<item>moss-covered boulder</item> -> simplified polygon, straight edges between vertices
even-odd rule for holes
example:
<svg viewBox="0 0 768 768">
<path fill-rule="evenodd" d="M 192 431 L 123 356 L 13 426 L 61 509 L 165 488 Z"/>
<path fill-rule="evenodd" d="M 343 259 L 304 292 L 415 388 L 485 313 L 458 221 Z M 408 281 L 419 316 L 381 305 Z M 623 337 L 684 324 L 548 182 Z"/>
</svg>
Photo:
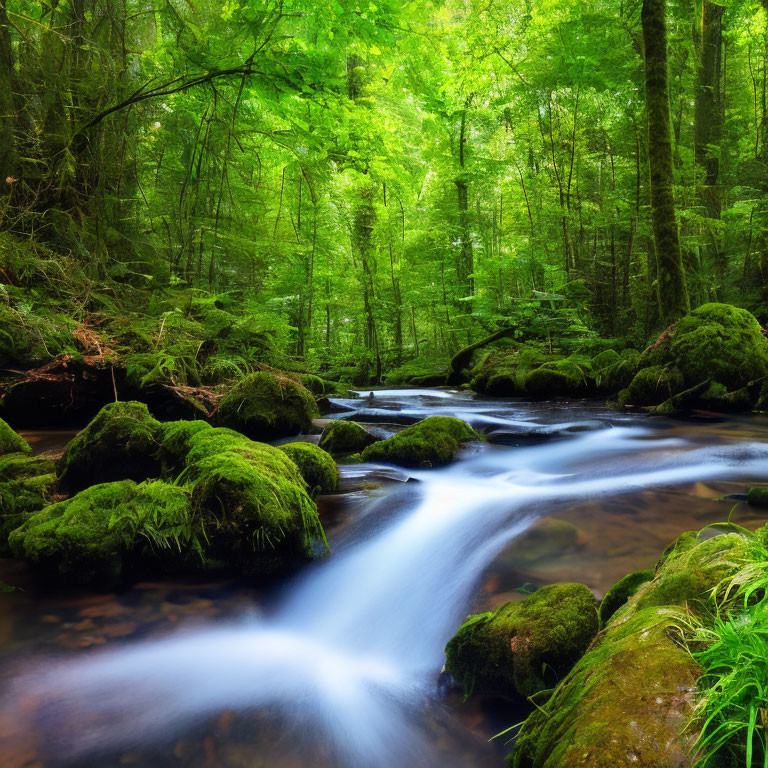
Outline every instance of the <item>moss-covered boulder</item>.
<svg viewBox="0 0 768 768">
<path fill-rule="evenodd" d="M 618 398 L 619 405 L 623 407 L 630 406 L 640 407 L 660 404 L 682 390 L 684 386 L 684 382 L 681 372 L 675 366 L 649 366 L 639 370 L 632 380 L 628 387 L 620 392 Z"/>
<path fill-rule="evenodd" d="M 695 407 L 723 407 L 729 410 L 751 409 L 759 399 L 759 382 L 768 376 L 768 343 L 757 320 L 748 311 L 726 304 L 710 303 L 701 306 L 664 331 L 653 345 L 641 355 L 637 376 L 619 396 L 619 405 L 650 406 L 665 404 L 663 412 L 674 413 L 681 409 Z M 674 397 L 684 395 L 678 403 Z"/>
<path fill-rule="evenodd" d="M 599 370 L 607 367 L 620 361 L 621 357 L 618 352 L 612 349 L 607 349 L 593 357 L 591 361 L 591 366 L 593 370 Z"/>
<path fill-rule="evenodd" d="M 553 360 L 551 355 L 533 346 L 516 345 L 511 348 L 492 351 L 485 354 L 471 371 L 471 388 L 483 395 L 504 397 L 523 396 L 525 392 L 525 379 L 529 372 Z"/>
<path fill-rule="evenodd" d="M 556 684 L 581 657 L 598 631 L 597 601 L 586 586 L 579 584 L 559 584 L 542 588 L 520 602 L 509 602 L 496 611 L 472 616 L 462 625 L 446 647 L 446 667 L 467 694 L 494 694 L 511 697 L 529 697 Z"/>
<path fill-rule="evenodd" d="M 319 443 L 320 448 L 334 455 L 340 455 L 360 452 L 373 443 L 377 441 L 376 437 L 363 427 L 353 421 L 341 420 L 334 420 L 327 424 L 323 430 Z"/>
<path fill-rule="evenodd" d="M 313 418 L 320 416 L 315 400 L 311 392 L 295 380 L 262 370 L 248 376 L 232 388 L 222 399 L 215 415 L 215 424 L 239 431 L 255 440 L 268 441 L 309 431 Z"/>
<path fill-rule="evenodd" d="M 73 439 L 67 447 L 57 469 L 60 487 L 71 494 L 95 484 L 126 479 L 138 481 L 159 476 L 161 470 L 159 451 L 163 431 L 160 423 L 152 417 L 145 404 L 136 402 L 114 402 L 102 408 L 93 421 Z"/>
<path fill-rule="evenodd" d="M 280 449 L 295 463 L 308 486 L 314 493 L 325 494 L 333 493 L 337 490 L 339 481 L 339 470 L 335 462 L 328 452 L 311 443 L 303 442 L 295 442 L 280 446 Z"/>
<path fill-rule="evenodd" d="M 622 606 L 634 595 L 641 586 L 652 579 L 655 575 L 653 570 L 647 569 L 630 573 L 621 579 L 607 591 L 600 605 L 599 612 L 600 621 L 603 626 L 613 615 Z"/>
<path fill-rule="evenodd" d="M 530 371 L 524 379 L 524 388 L 528 397 L 539 399 L 554 397 L 579 396 L 584 396 L 589 393 L 591 385 L 591 367 L 588 360 L 576 356 L 572 356 L 558 361 L 547 363 Z"/>
<path fill-rule="evenodd" d="M 129 479 L 93 486 L 64 501 L 51 505 L 29 517 L 25 523 L 10 534 L 9 543 L 14 554 L 27 560 L 38 568 L 56 575 L 59 582 L 91 585 L 101 588 L 112 586 L 119 582 L 130 562 L 154 556 L 156 560 L 167 560 L 169 556 L 197 556 L 194 551 L 204 535 L 191 510 L 189 494 L 184 488 L 159 481 L 150 481 L 138 485 Z"/>
<path fill-rule="evenodd" d="M 184 478 L 190 483 L 194 508 L 201 514 L 207 531 L 211 531 L 207 554 L 210 559 L 242 573 L 259 575 L 286 572 L 310 560 L 327 546 L 315 505 L 307 492 L 307 486 L 294 462 L 282 451 L 272 446 L 251 442 L 232 445 L 226 435 L 218 446 L 213 434 L 202 433 L 193 439 Z"/>
<path fill-rule="evenodd" d="M 43 508 L 50 500 L 56 480 L 54 462 L 50 458 L 42 456 L 30 456 L 25 453 L 11 453 L 0 456 L 0 556 L 7 556 L 9 552 L 7 541 L 8 534 L 23 523 L 33 513 Z"/>
<path fill-rule="evenodd" d="M 464 443 L 484 439 L 464 421 L 451 417 L 436 416 L 427 418 L 405 429 L 388 439 L 374 443 L 365 448 L 362 454 L 363 461 L 378 461 L 392 463 L 405 467 L 424 468 L 441 466 L 449 463 L 455 459 Z"/>
<path fill-rule="evenodd" d="M 11 453 L 24 453 L 28 454 L 32 452 L 31 446 L 4 421 L 0 418 L 0 456 Z"/>
<path fill-rule="evenodd" d="M 768 487 L 761 486 L 750 487 L 747 494 L 747 503 L 752 506 L 763 507 L 768 507 Z"/>
<path fill-rule="evenodd" d="M 638 371 L 640 357 L 640 353 L 635 350 L 625 350 L 617 360 L 601 367 L 596 367 L 593 359 L 593 378 L 596 391 L 605 395 L 615 395 L 630 384 Z"/>
<path fill-rule="evenodd" d="M 655 578 L 640 585 L 634 595 L 612 615 L 588 650 L 541 708 L 535 710 L 525 723 L 511 759 L 514 768 L 570 768 L 577 765 L 611 768 L 621 765 L 635 765 L 641 768 L 678 767 L 689 768 L 697 759 L 691 748 L 697 734 L 688 725 L 695 700 L 696 682 L 700 670 L 688 650 L 682 645 L 680 626 L 688 620 L 687 611 L 704 611 L 710 591 L 731 574 L 748 546 L 744 535 L 733 533 L 706 538 L 712 534 L 707 530 L 701 535 L 687 533 L 668 548 L 657 567 Z"/>
</svg>

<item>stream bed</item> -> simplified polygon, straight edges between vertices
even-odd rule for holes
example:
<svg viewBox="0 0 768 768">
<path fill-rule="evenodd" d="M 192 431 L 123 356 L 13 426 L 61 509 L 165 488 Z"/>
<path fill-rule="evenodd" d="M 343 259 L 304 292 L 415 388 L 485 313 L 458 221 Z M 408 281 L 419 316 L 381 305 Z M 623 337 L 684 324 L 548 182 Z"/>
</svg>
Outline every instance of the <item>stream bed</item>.
<svg viewBox="0 0 768 768">
<path fill-rule="evenodd" d="M 236 581 L 141 583 L 119 593 L 49 592 L 18 562 L 0 560 L 0 580 L 21 588 L 0 596 L 0 750 L 3 768 L 96 767 L 292 768 L 304 765 L 337 768 L 501 767 L 508 746 L 488 738 L 525 715 L 496 700 L 462 701 L 440 675 L 444 646 L 467 614 L 525 596 L 521 591 L 560 581 L 581 581 L 599 597 L 626 572 L 651 566 L 677 534 L 728 518 L 752 528 L 764 523 L 760 511 L 722 496 L 744 493 L 749 483 L 768 480 L 768 418 L 706 416 L 684 421 L 618 413 L 592 402 L 531 403 L 480 398 L 447 390 L 390 390 L 338 402 L 341 417 L 371 424 L 384 434 L 430 415 L 458 416 L 489 437 L 488 444 L 468 447 L 458 462 L 445 469 L 414 471 L 362 464 L 342 466 L 342 494 L 318 500 L 333 554 L 280 586 L 264 588 Z M 578 528 L 578 536 L 567 548 L 541 555 L 516 548 L 515 540 L 543 515 L 566 521 Z M 50 449 L 56 440 L 47 433 L 41 444 Z"/>
</svg>

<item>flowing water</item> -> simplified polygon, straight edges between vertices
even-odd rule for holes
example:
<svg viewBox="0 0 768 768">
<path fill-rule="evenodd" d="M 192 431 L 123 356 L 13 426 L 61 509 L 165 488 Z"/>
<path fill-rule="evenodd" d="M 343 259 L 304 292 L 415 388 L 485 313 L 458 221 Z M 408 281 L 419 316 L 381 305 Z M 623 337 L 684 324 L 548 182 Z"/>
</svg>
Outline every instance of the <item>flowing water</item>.
<svg viewBox="0 0 768 768">
<path fill-rule="evenodd" d="M 318 765 L 356 768 L 502 765 L 503 747 L 488 747 L 486 738 L 497 722 L 439 689 L 444 646 L 468 611 L 520 597 L 513 587 L 569 578 L 587 583 L 598 595 L 628 570 L 650 565 L 670 539 L 682 531 L 727 517 L 731 506 L 715 500 L 724 493 L 742 492 L 751 480 L 768 480 L 768 422 L 759 418 L 679 422 L 613 413 L 593 403 L 530 404 L 476 399 L 471 394 L 431 390 L 394 390 L 339 403 L 350 410 L 341 416 L 375 424 L 382 431 L 435 414 L 461 417 L 489 436 L 489 444 L 470 446 L 455 465 L 439 470 L 408 472 L 358 464 L 342 469 L 347 486 L 378 479 L 381 487 L 361 486 L 325 514 L 334 554 L 282 587 L 267 593 L 199 585 L 186 621 L 183 600 L 174 601 L 156 585 L 141 585 L 121 595 L 94 598 L 7 596 L 6 622 L 0 617 L 1 670 L 0 749 L 7 766 L 199 765 L 205 768 Z M 574 521 L 582 532 L 573 549 L 529 563 L 513 542 L 537 517 L 547 514 Z M 172 630 L 148 620 L 140 627 L 135 616 L 175 616 Z M 741 507 L 739 522 L 758 525 L 756 513 Z"/>
</svg>

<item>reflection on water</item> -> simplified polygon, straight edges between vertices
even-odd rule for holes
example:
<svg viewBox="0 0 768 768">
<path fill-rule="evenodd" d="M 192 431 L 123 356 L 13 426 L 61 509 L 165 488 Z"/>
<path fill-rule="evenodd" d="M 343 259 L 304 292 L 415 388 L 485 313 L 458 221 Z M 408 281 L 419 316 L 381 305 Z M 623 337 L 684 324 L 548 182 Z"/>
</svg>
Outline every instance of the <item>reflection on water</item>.
<svg viewBox="0 0 768 768">
<path fill-rule="evenodd" d="M 173 631 L 163 630 L 167 593 L 129 603 L 141 586 L 120 596 L 95 599 L 98 606 L 123 606 L 119 614 L 93 624 L 96 635 L 106 626 L 134 621 L 131 631 L 104 635 L 103 647 L 50 654 L 50 646 L 78 630 L 46 629 L 49 641 L 25 637 L 31 627 L 54 626 L 62 616 L 46 624 L 53 597 L 36 602 L 17 596 L 16 623 L 0 623 L 8 634 L 0 717 L 0 748 L 14 766 L 39 757 L 53 765 L 233 766 L 465 766 L 502 764 L 500 752 L 472 734 L 471 711 L 459 716 L 437 690 L 444 645 L 469 609 L 514 597 L 510 590 L 528 580 L 536 584 L 565 579 L 582 580 L 599 593 L 627 571 L 650 565 L 670 539 L 682 531 L 726 516 L 729 508 L 713 499 L 768 475 L 768 425 L 759 419 L 681 423 L 613 413 L 593 404 L 528 404 L 478 399 L 449 391 L 378 391 L 372 399 L 344 401 L 344 418 L 399 424 L 434 414 L 459 416 L 490 435 L 493 444 L 469 447 L 459 463 L 441 470 L 408 473 L 416 482 L 404 483 L 400 471 L 378 492 L 358 492 L 335 509 L 330 529 L 334 553 L 276 593 L 258 596 L 237 590 L 192 597 L 191 604 L 202 599 L 211 614 Z M 530 562 L 518 562 L 507 548 L 537 517 L 552 514 L 577 524 L 580 538 L 573 548 Z M 358 466 L 345 469 L 348 480 L 387 475 L 382 468 Z M 88 622 L 87 607 L 75 606 L 78 620 Z"/>
</svg>

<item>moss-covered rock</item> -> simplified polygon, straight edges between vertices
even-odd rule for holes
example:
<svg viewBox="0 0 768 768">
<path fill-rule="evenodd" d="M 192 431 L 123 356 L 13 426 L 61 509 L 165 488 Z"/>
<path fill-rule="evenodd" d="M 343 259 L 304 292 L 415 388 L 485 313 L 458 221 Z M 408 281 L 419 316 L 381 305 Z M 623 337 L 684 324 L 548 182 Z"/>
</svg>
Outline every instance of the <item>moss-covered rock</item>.
<svg viewBox="0 0 768 768">
<path fill-rule="evenodd" d="M 184 479 L 191 484 L 194 509 L 199 511 L 209 535 L 208 557 L 240 572 L 250 574 L 269 574 L 288 571 L 311 559 L 328 547 L 315 505 L 307 493 L 307 487 L 295 463 L 282 450 L 245 439 L 238 443 L 228 430 L 215 429 L 208 432 L 201 432 L 191 438 Z"/>
<path fill-rule="evenodd" d="M 207 422 L 197 420 L 193 421 L 179 421 L 169 422 L 162 425 L 162 434 L 159 453 L 164 475 L 177 475 L 184 469 L 188 455 L 192 447 L 192 439 L 202 432 L 212 432 L 214 428 Z M 244 436 L 235 433 L 238 440 Z"/>
<path fill-rule="evenodd" d="M 614 395 L 629 386 L 636 374 L 639 367 L 640 353 L 635 350 L 625 350 L 619 358 L 606 366 L 595 367 L 593 360 L 593 375 L 596 391 L 606 395 Z"/>
<path fill-rule="evenodd" d="M 572 356 L 558 361 L 547 363 L 529 372 L 524 379 L 524 387 L 527 395 L 532 398 L 543 398 L 573 396 L 584 396 L 589 393 L 591 384 L 591 368 L 588 359 Z"/>
<path fill-rule="evenodd" d="M 641 355 L 637 375 L 619 395 L 619 405 L 662 406 L 659 412 L 673 414 L 684 409 L 699 407 L 720 408 L 728 410 L 749 410 L 760 400 L 760 380 L 768 376 L 768 343 L 757 320 L 748 311 L 726 304 L 710 303 L 699 307 L 663 332 L 654 344 Z"/>
<path fill-rule="evenodd" d="M 633 596 L 641 586 L 652 579 L 655 575 L 653 570 L 647 569 L 630 573 L 613 585 L 606 593 L 600 605 L 599 614 L 601 624 L 605 625 L 615 612 L 627 602 L 629 598 Z"/>
<path fill-rule="evenodd" d="M 376 437 L 367 430 L 355 422 L 344 420 L 334 420 L 327 424 L 323 430 L 319 443 L 319 447 L 334 455 L 357 453 L 376 441 Z"/>
<path fill-rule="evenodd" d="M 768 487 L 756 486 L 749 488 L 747 496 L 747 503 L 752 506 L 763 507 L 768 507 Z"/>
<path fill-rule="evenodd" d="M 724 385 L 729 390 L 737 389 L 768 374 L 768 342 L 764 337 L 759 323 L 748 311 L 728 304 L 709 303 L 699 307 L 663 333 L 657 342 L 643 354 L 641 361 L 642 366 L 673 364 L 680 370 L 687 388 L 708 379 Z"/>
<path fill-rule="evenodd" d="M 722 582 L 743 558 L 747 545 L 745 537 L 735 532 L 714 537 L 706 530 L 701 534 L 685 533 L 664 552 L 653 579 L 644 583 L 613 616 L 584 655 L 555 690 L 549 701 L 527 718 L 511 759 L 514 768 L 569 768 L 580 765 L 609 768 L 621 765 L 635 765 L 645 768 L 664 766 L 691 767 L 696 760 L 691 748 L 696 737 L 695 729 L 687 727 L 695 699 L 698 666 L 682 643 L 679 626 L 688 620 L 686 610 L 701 611 L 713 588 Z"/>
<path fill-rule="evenodd" d="M 308 486 L 314 493 L 326 494 L 335 492 L 338 488 L 339 476 L 339 471 L 335 462 L 327 452 L 316 445 L 305 442 L 295 442 L 280 446 L 280 449 L 295 463 Z"/>
<path fill-rule="evenodd" d="M 511 348 L 496 350 L 486 353 L 471 371 L 471 387 L 479 394 L 502 397 L 521 396 L 525 394 L 525 379 L 529 372 L 552 360 L 552 356 L 532 346 L 526 347 L 518 345 Z"/>
<path fill-rule="evenodd" d="M 56 574 L 60 582 L 83 584 L 104 588 L 118 583 L 129 560 L 141 559 L 159 551 L 174 548 L 182 555 L 194 554 L 185 550 L 203 533 L 196 525 L 191 510 L 188 492 L 184 488 L 158 481 L 145 482 L 139 485 L 130 480 L 94 485 L 65 501 L 49 506 L 31 516 L 23 525 L 12 532 L 9 538 L 10 548 L 17 557 L 23 557 L 40 569 Z"/>
<path fill-rule="evenodd" d="M 163 432 L 161 424 L 150 415 L 146 405 L 136 402 L 114 402 L 102 408 L 93 421 L 73 439 L 67 447 L 57 469 L 60 487 L 67 492 L 76 492 L 94 484 L 125 479 L 138 481 L 160 476 L 159 450 Z"/>
<path fill-rule="evenodd" d="M 0 456 L 0 556 L 7 556 L 9 552 L 7 541 L 8 534 L 23 523 L 33 513 L 43 508 L 50 500 L 56 480 L 54 461 L 44 456 L 30 456 L 25 453 L 10 453 Z"/>
<path fill-rule="evenodd" d="M 657 405 L 665 401 L 676 393 L 681 391 L 684 385 L 683 376 L 675 366 L 649 366 L 639 370 L 632 380 L 628 387 L 620 392 L 618 398 L 619 405 L 623 407 L 632 406 L 640 407 Z"/>
<path fill-rule="evenodd" d="M 423 420 L 405 429 L 388 439 L 374 443 L 365 448 L 362 455 L 364 461 L 379 461 L 397 464 L 404 467 L 425 468 L 445 465 L 455 459 L 463 444 L 475 440 L 484 439 L 465 422 L 455 418 L 435 416 Z"/>
<path fill-rule="evenodd" d="M 0 456 L 11 453 L 24 453 L 28 454 L 32 452 L 31 446 L 4 421 L 0 418 Z"/>
<path fill-rule="evenodd" d="M 599 370 L 605 368 L 618 362 L 621 360 L 621 356 L 614 349 L 607 349 L 593 357 L 591 361 L 592 370 Z"/>
<path fill-rule="evenodd" d="M 215 424 L 239 431 L 253 439 L 267 441 L 310 431 L 312 419 L 319 415 L 315 400 L 311 392 L 295 380 L 262 370 L 248 376 L 232 388 L 222 399 L 215 416 Z"/>
<path fill-rule="evenodd" d="M 509 602 L 496 611 L 469 617 L 446 646 L 446 668 L 463 688 L 466 694 L 485 693 L 514 697 L 528 697 L 557 683 L 581 657 L 598 631 L 597 601 L 586 586 L 579 584 L 563 584 L 544 587 L 520 602 Z"/>
</svg>

